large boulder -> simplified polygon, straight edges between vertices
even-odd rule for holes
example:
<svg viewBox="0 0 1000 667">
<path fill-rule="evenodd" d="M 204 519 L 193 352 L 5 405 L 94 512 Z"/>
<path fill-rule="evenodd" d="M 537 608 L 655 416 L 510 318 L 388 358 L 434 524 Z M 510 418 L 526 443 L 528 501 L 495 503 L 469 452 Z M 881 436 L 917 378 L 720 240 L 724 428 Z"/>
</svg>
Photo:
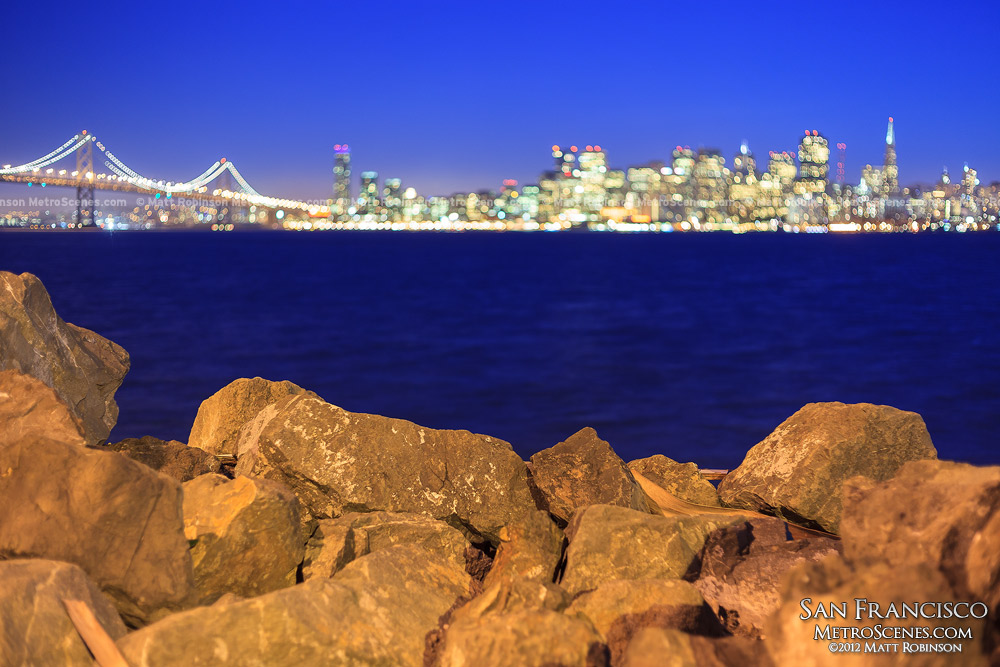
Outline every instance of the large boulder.
<svg viewBox="0 0 1000 667">
<path fill-rule="evenodd" d="M 878 481 L 890 479 L 906 461 L 936 458 L 936 451 L 922 419 L 918 414 L 886 406 L 832 402 L 808 404 L 787 419 L 766 438 L 750 449 L 741 465 L 724 478 L 719 487 L 720 498 L 725 505 L 750 509 L 778 516 L 793 522 L 835 533 L 839 530 L 841 510 L 841 487 L 847 479 L 859 475 Z"/>
<path fill-rule="evenodd" d="M 621 507 L 606 505 L 594 505 L 577 512 L 567 530 L 570 542 L 566 554 L 566 567 L 560 583 L 571 594 L 595 589 L 604 582 L 617 579 L 683 578 L 697 574 L 698 558 L 708 535 L 718 529 L 740 521 L 741 517 L 714 514 L 672 517 L 658 516 Z"/>
<path fill-rule="evenodd" d="M 199 408 L 188 439 L 188 444 L 214 454 L 237 456 L 237 444 L 240 430 L 263 410 L 287 396 L 303 394 L 316 395 L 289 381 L 272 381 L 257 377 L 236 379 L 202 402 Z"/>
<path fill-rule="evenodd" d="M 532 482 L 541 494 L 546 510 L 565 524 L 577 508 L 598 504 L 615 505 L 649 512 L 648 502 L 641 488 L 625 464 L 610 447 L 609 443 L 599 438 L 595 430 L 587 427 L 554 446 L 536 453 L 530 459 Z"/>
<path fill-rule="evenodd" d="M 135 665 L 336 665 L 399 665 L 420 667 L 423 663 L 424 639 L 459 596 L 467 594 L 470 578 L 461 570 L 438 560 L 419 547 L 397 546 L 372 553 L 350 563 L 333 579 L 317 578 L 302 584 L 247 600 L 202 607 L 174 615 L 131 634 L 118 642 L 124 656 Z"/>
<path fill-rule="evenodd" d="M 91 331 L 65 322 L 56 314 L 46 289 L 37 277 L 28 273 L 17 275 L 0 270 L 0 370 L 14 369 L 38 379 L 51 387 L 79 420 L 87 444 L 97 444 L 106 440 L 117 419 L 119 409 L 113 397 L 129 369 L 129 356 L 123 348 Z"/>
<path fill-rule="evenodd" d="M 137 625 L 186 605 L 193 585 L 191 558 L 183 531 L 181 484 L 117 453 L 97 450 L 40 437 L 28 438 L 0 446 L 0 503 L 3 513 L 0 523 L 0 553 L 6 558 L 46 558 L 78 564 L 113 600 L 126 620 Z"/>
<path fill-rule="evenodd" d="M 566 612 L 589 620 L 608 646 L 612 664 L 619 664 L 630 641 L 641 630 L 648 627 L 672 628 L 708 636 L 723 636 L 725 632 L 718 619 L 695 588 L 689 583 L 681 580 L 645 579 L 641 580 L 614 580 L 603 583 L 596 589 L 578 596 Z"/>
<path fill-rule="evenodd" d="M 558 565 L 561 560 L 566 537 L 545 511 L 537 510 L 528 512 L 517 520 L 502 528 L 499 534 L 500 544 L 491 568 L 484 581 L 484 585 L 488 586 L 493 582 L 503 579 L 523 578 L 543 582 L 552 582 Z"/>
<path fill-rule="evenodd" d="M 918 667 L 944 665 L 960 667 L 996 664 L 996 653 L 990 658 L 985 631 L 993 611 L 984 619 L 951 617 L 946 610 L 957 602 L 974 602 L 954 595 L 944 573 L 924 563 L 908 568 L 893 567 L 885 563 L 856 567 L 836 554 L 820 561 L 807 561 L 790 571 L 785 581 L 779 606 L 765 626 L 764 644 L 778 665 L 827 665 L 839 667 L 861 667 L 873 664 L 901 664 Z M 917 603 L 931 603 L 921 614 Z M 966 608 L 958 606 L 958 614 L 966 615 Z M 968 631 L 971 638 L 957 637 Z M 859 647 L 851 652 L 847 647 Z"/>
<path fill-rule="evenodd" d="M 775 518 L 758 518 L 718 530 L 707 538 L 702 554 L 699 578 L 694 583 L 730 633 L 758 638 L 762 635 L 767 618 L 778 608 L 781 597 L 781 584 L 786 573 L 803 562 L 820 560 L 840 551 L 840 542 L 823 537 L 787 540 L 785 523 Z"/>
<path fill-rule="evenodd" d="M 465 667 L 469 665 L 517 665 L 521 667 L 544 667 L 550 665 L 565 667 L 603 667 L 608 665 L 607 650 L 600 637 L 587 620 L 571 617 L 549 609 L 539 608 L 486 614 L 478 618 L 456 622 L 448 629 L 438 663 L 441 667 Z"/>
<path fill-rule="evenodd" d="M 460 569 L 466 568 L 466 554 L 471 545 L 461 532 L 445 523 L 426 516 L 408 513 L 380 512 L 365 513 L 350 513 L 336 519 L 327 519 L 319 521 L 315 531 L 307 543 L 302 571 L 305 580 L 317 577 L 332 577 L 350 562 L 372 552 L 398 545 L 413 545 L 420 546 L 440 559 Z"/>
<path fill-rule="evenodd" d="M 348 412 L 314 397 L 302 394 L 287 397 L 275 405 L 276 415 L 260 430 L 254 467 L 248 471 L 238 465 L 238 471 L 281 481 L 294 491 L 311 514 L 318 519 L 336 517 L 348 512 L 385 510 L 419 513 L 440 519 L 465 532 L 473 541 L 498 543 L 500 529 L 535 507 L 528 486 L 526 465 L 505 441 L 464 431 L 429 429 L 404 420 Z"/>
<path fill-rule="evenodd" d="M 174 440 L 166 441 L 150 436 L 139 438 L 129 438 L 107 445 L 108 449 L 119 453 L 175 479 L 180 482 L 186 482 L 200 475 L 220 472 L 220 462 L 215 456 L 199 448 L 187 446 L 183 443 Z"/>
<path fill-rule="evenodd" d="M 0 446 L 20 440 L 26 437 L 47 437 L 62 442 L 85 445 L 81 423 L 52 389 L 39 380 L 15 370 L 0 371 L 0 425 Z"/>
<path fill-rule="evenodd" d="M 240 476 L 233 480 L 214 474 L 200 476 L 183 484 L 185 536 L 190 542 L 195 584 L 201 603 L 210 604 L 227 592 L 247 598 L 295 585 L 298 565 L 302 562 L 304 550 L 299 528 L 299 508 L 297 499 L 289 490 L 274 482 Z"/>
<path fill-rule="evenodd" d="M 668 629 L 660 627 L 649 627 L 637 633 L 627 647 L 618 665 L 622 667 L 770 667 L 774 664 L 767 653 L 763 642 L 739 637 L 727 637 L 713 638 L 689 634 L 676 629 Z"/>
<path fill-rule="evenodd" d="M 112 603 L 85 574 L 79 567 L 68 563 L 37 559 L 0 561 L 0 665 L 79 665 L 89 667 L 95 662 L 67 613 L 63 600 L 79 600 L 86 604 L 105 633 L 115 641 L 126 634 L 126 628 Z"/>
<path fill-rule="evenodd" d="M 696 504 L 716 507 L 720 505 L 717 491 L 714 485 L 702 475 L 695 463 L 681 463 L 663 455 L 658 454 L 649 457 L 632 461 L 627 464 L 631 472 L 640 474 L 671 494 L 685 501 Z"/>
<path fill-rule="evenodd" d="M 917 461 L 907 463 L 893 479 L 879 483 L 862 478 L 851 479 L 844 487 L 844 517 L 842 523 L 845 558 L 860 566 L 881 563 L 904 573 L 922 565 L 931 567 L 945 575 L 953 595 L 961 599 L 982 600 L 993 610 L 1000 608 L 1000 466 L 982 467 L 946 461 Z M 990 631 L 1000 656 L 1000 620 L 995 619 Z"/>
</svg>

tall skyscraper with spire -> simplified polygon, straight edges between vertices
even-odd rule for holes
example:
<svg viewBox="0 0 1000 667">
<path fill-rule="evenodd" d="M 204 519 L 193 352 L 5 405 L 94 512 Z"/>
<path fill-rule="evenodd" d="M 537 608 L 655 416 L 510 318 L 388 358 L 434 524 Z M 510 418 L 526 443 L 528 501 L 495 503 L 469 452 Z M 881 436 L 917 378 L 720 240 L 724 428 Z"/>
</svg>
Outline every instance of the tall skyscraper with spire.
<svg viewBox="0 0 1000 667">
<path fill-rule="evenodd" d="M 893 118 L 889 116 L 886 138 L 886 142 L 883 172 L 883 186 L 884 194 L 888 195 L 898 191 L 898 169 L 896 159 L 896 152 L 893 122 Z"/>
</svg>

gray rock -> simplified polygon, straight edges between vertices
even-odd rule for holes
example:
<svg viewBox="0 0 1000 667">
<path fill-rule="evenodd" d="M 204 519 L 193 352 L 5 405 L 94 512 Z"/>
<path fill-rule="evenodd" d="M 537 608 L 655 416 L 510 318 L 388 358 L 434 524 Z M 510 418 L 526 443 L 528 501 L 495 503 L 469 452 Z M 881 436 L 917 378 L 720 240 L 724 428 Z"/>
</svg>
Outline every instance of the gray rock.
<svg viewBox="0 0 1000 667">
<path fill-rule="evenodd" d="M 844 514 L 842 524 L 845 558 L 859 566 L 883 563 L 903 573 L 925 564 L 945 574 L 953 595 L 961 599 L 982 600 L 993 609 L 1000 607 L 1000 466 L 980 467 L 948 461 L 925 460 L 907 463 L 893 479 L 879 483 L 862 478 L 854 478 L 844 485 Z M 991 630 L 995 645 L 1000 653 L 1000 625 Z"/>
<path fill-rule="evenodd" d="M 817 561 L 840 551 L 840 542 L 832 539 L 816 538 L 787 540 L 784 522 L 775 518 L 759 518 L 721 529 L 708 536 L 702 553 L 699 578 L 694 583 L 731 634 L 761 638 L 768 617 L 778 608 L 781 598 L 781 584 L 786 573 L 799 564 L 809 561 Z"/>
<path fill-rule="evenodd" d="M 650 627 L 640 631 L 629 643 L 619 664 L 625 667 L 769 667 L 775 664 L 766 651 L 764 642 L 740 637 L 726 637 L 712 638 L 689 634 L 676 629 Z M 827 664 L 819 662 L 815 663 L 787 663 L 792 664 Z M 831 665 L 841 663 L 830 661 Z"/>
<path fill-rule="evenodd" d="M 439 665 L 443 667 L 465 667 L 469 665 L 517 665 L 521 667 L 543 667 L 549 665 L 558 665 L 562 667 L 595 667 L 608 664 L 606 650 L 599 636 L 586 620 L 572 617 L 547 609 L 524 609 L 515 611 L 485 614 L 481 617 L 454 623 L 447 631 Z"/>
<path fill-rule="evenodd" d="M 0 526 L 0 554 L 6 558 L 45 558 L 69 562 L 80 566 L 115 603 L 124 618 L 135 626 L 188 605 L 193 582 L 191 559 L 183 532 L 181 484 L 121 455 L 42 438 L 25 438 L 0 446 L 0 507 L 4 508 Z"/>
<path fill-rule="evenodd" d="M 82 424 L 52 389 L 39 380 L 15 370 L 0 371 L 0 424 L 4 425 L 0 431 L 0 446 L 18 441 L 27 437 L 46 437 L 59 441 L 84 446 Z"/>
<path fill-rule="evenodd" d="M 408 545 L 419 546 L 440 559 L 459 569 L 466 569 L 465 554 L 470 545 L 462 533 L 443 522 L 420 514 L 381 512 L 350 513 L 338 518 L 319 521 L 315 532 L 307 543 L 302 576 L 307 580 L 316 577 L 332 577 L 351 561 L 378 550 L 398 545 Z"/>
<path fill-rule="evenodd" d="M 292 489 L 315 519 L 332 518 L 352 511 L 387 511 L 421 513 L 441 520 L 465 532 L 474 541 L 499 542 L 500 529 L 536 507 L 528 489 L 526 465 L 505 441 L 464 431 L 437 430 L 419 426 L 407 421 L 366 414 L 352 413 L 307 395 L 288 396 L 275 406 L 277 413 L 261 430 L 257 444 L 258 452 L 252 471 L 238 470 L 282 482 Z"/>
<path fill-rule="evenodd" d="M 215 456 L 196 447 L 190 447 L 178 441 L 166 441 L 150 436 L 139 438 L 127 438 L 107 446 L 109 450 L 117 452 L 183 483 L 203 474 L 220 472 L 220 462 Z"/>
<path fill-rule="evenodd" d="M 124 656 L 135 665 L 184 665 L 192 667 L 223 664 L 246 665 L 396 665 L 420 667 L 423 663 L 424 639 L 458 597 L 468 592 L 469 577 L 462 571 L 440 561 L 419 547 L 397 546 L 369 554 L 349 564 L 333 580 L 321 578 L 244 601 L 198 608 L 174 615 L 131 634 L 118 642 Z"/>
<path fill-rule="evenodd" d="M 252 420 L 265 408 L 290 395 L 308 394 L 315 397 L 316 395 L 289 381 L 272 381 L 257 377 L 236 379 L 202 402 L 199 408 L 188 439 L 188 444 L 214 454 L 237 455 L 239 433 L 242 427 Z"/>
<path fill-rule="evenodd" d="M 840 637 L 850 637 L 851 628 L 859 633 L 874 633 L 877 625 L 891 633 L 908 632 L 910 636 L 871 642 L 880 644 L 905 642 L 913 644 L 959 643 L 962 650 L 945 654 L 931 652 L 902 654 L 902 647 L 898 646 L 896 653 L 884 657 L 885 663 L 921 667 L 946 665 L 960 667 L 996 664 L 996 654 L 990 658 L 988 633 L 993 611 L 984 620 L 932 617 L 869 616 L 869 603 L 878 605 L 880 613 L 886 613 L 893 603 L 898 612 L 903 604 L 912 605 L 916 602 L 954 603 L 963 600 L 952 592 L 945 575 L 933 566 L 923 563 L 911 568 L 900 568 L 881 563 L 855 567 L 836 554 L 817 562 L 805 562 L 788 573 L 778 609 L 770 617 L 765 627 L 765 645 L 777 665 L 835 665 L 847 667 L 865 667 L 876 663 L 872 654 L 863 652 L 867 641 L 860 639 L 861 651 L 831 654 L 830 641 L 816 639 L 817 627 L 821 633 L 828 628 L 842 628 Z M 971 632 L 971 639 L 932 639 L 937 627 Z M 832 608 L 844 605 L 845 618 Z M 918 628 L 925 628 L 930 637 L 922 639 Z M 864 601 L 859 618 L 856 603 L 858 599 Z M 842 639 L 843 642 L 857 642 L 857 639 Z"/>
<path fill-rule="evenodd" d="M 531 458 L 531 480 L 545 499 L 545 509 L 561 521 L 567 522 L 576 509 L 597 504 L 616 505 L 642 511 L 650 511 L 645 495 L 628 468 L 606 441 L 600 439 L 595 430 L 588 427 L 581 430 L 554 446 L 534 454 Z"/>
<path fill-rule="evenodd" d="M 87 444 L 99 444 L 106 440 L 117 419 L 118 409 L 113 397 L 129 369 L 129 356 L 124 349 L 92 331 L 64 322 L 56 313 L 47 292 L 39 279 L 28 272 L 18 275 L 0 271 L 0 370 L 13 369 L 34 377 L 51 387 L 79 420 Z"/>
<path fill-rule="evenodd" d="M 484 585 L 488 586 L 497 580 L 522 578 L 543 582 L 552 582 L 558 565 L 562 557 L 565 536 L 549 516 L 547 512 L 536 510 L 528 513 L 500 530 L 500 544 L 491 568 L 484 581 Z"/>
<path fill-rule="evenodd" d="M 577 512 L 567 530 L 570 542 L 566 554 L 566 567 L 560 584 L 572 595 L 594 589 L 605 582 L 617 579 L 662 579 L 680 578 L 696 573 L 698 558 L 707 536 L 714 531 L 740 521 L 740 517 L 720 515 L 703 515 L 676 517 L 657 516 L 617 506 L 594 505 Z"/>
<path fill-rule="evenodd" d="M 190 542 L 195 584 L 201 604 L 210 604 L 227 592 L 243 597 L 252 597 L 296 584 L 297 569 L 303 558 L 304 548 L 300 535 L 299 508 L 297 499 L 289 490 L 274 482 L 240 476 L 233 480 L 217 475 L 203 475 L 183 484 L 185 536 Z"/>
<path fill-rule="evenodd" d="M 878 481 L 890 479 L 906 461 L 936 458 L 936 452 L 923 421 L 918 414 L 890 407 L 867 404 L 813 403 L 805 406 L 785 421 L 772 433 L 748 452 L 742 464 L 724 478 L 718 489 L 723 505 L 750 509 L 776 515 L 789 521 L 835 533 L 839 530 L 841 507 L 841 487 L 847 479 L 859 475 Z"/>
<path fill-rule="evenodd" d="M 645 628 L 652 627 L 679 629 L 689 633 L 720 637 L 725 633 L 718 619 L 695 588 L 690 583 L 680 580 L 644 579 L 640 580 L 614 580 L 603 583 L 596 589 L 577 597 L 566 613 L 588 619 L 593 625 L 608 646 L 612 664 L 620 664 L 627 647 L 635 635 Z"/>
<path fill-rule="evenodd" d="M 96 586 L 79 567 L 68 563 L 37 559 L 0 561 L 0 665 L 79 665 L 89 667 L 94 664 L 93 658 L 67 613 L 63 599 L 79 600 L 87 605 L 104 631 L 114 641 L 126 635 L 126 629 L 112 603 Z"/>
</svg>

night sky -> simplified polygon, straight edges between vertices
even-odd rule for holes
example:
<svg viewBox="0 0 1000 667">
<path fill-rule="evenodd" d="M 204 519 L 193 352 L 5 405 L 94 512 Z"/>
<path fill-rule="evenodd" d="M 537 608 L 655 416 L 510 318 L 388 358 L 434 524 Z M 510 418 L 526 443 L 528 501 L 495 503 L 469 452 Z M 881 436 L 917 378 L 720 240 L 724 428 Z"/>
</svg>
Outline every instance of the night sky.
<svg viewBox="0 0 1000 667">
<path fill-rule="evenodd" d="M 285 2 L 256 7 L 249 3 L 7 3 L 0 10 L 3 65 L 0 69 L 0 162 L 17 164 L 43 155 L 85 127 L 141 174 L 171 180 L 189 180 L 222 155 L 232 160 L 255 188 L 263 193 L 311 199 L 330 196 L 334 143 L 350 143 L 355 176 L 370 168 L 428 195 L 498 187 L 504 177 L 535 183 L 539 172 L 549 168 L 551 144 L 602 144 L 615 168 L 667 158 L 675 144 L 721 148 L 729 163 L 744 138 L 763 164 L 769 150 L 794 150 L 804 129 L 817 129 L 833 143 L 847 142 L 848 180 L 856 182 L 864 163 L 881 164 L 886 118 L 895 116 L 901 184 L 936 181 L 944 164 L 955 174 L 967 161 L 986 183 L 1000 179 L 1000 45 L 995 36 L 1000 20 L 999 3 L 713 3 L 707 2 L 497 3 Z"/>
</svg>

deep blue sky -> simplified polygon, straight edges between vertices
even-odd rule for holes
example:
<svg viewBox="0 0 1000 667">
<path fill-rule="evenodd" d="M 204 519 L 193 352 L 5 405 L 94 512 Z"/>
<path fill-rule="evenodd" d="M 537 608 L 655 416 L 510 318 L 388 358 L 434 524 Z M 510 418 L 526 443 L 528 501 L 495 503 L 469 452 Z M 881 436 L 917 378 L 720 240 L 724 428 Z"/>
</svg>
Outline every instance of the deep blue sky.
<svg viewBox="0 0 1000 667">
<path fill-rule="evenodd" d="M 356 174 L 371 168 L 430 194 L 496 187 L 504 177 L 532 183 L 550 163 L 550 145 L 601 143 L 615 167 L 666 158 L 675 144 L 721 147 L 729 162 L 744 138 L 761 158 L 770 150 L 793 149 L 807 127 L 848 145 L 848 178 L 855 182 L 865 162 L 881 163 L 886 117 L 895 116 L 901 182 L 935 181 L 943 165 L 958 173 L 966 160 L 986 182 L 1000 179 L 1000 47 L 995 36 L 1000 17 L 997 3 L 811 3 L 759 2 L 498 3 L 286 2 L 257 6 L 251 3 L 5 3 L 0 12 L 0 163 L 19 163 L 42 155 L 86 127 L 131 166 L 146 175 L 173 180 L 192 178 L 219 156 L 231 158 L 258 191 L 307 198 L 330 196 L 333 144 L 351 143 Z"/>
</svg>

